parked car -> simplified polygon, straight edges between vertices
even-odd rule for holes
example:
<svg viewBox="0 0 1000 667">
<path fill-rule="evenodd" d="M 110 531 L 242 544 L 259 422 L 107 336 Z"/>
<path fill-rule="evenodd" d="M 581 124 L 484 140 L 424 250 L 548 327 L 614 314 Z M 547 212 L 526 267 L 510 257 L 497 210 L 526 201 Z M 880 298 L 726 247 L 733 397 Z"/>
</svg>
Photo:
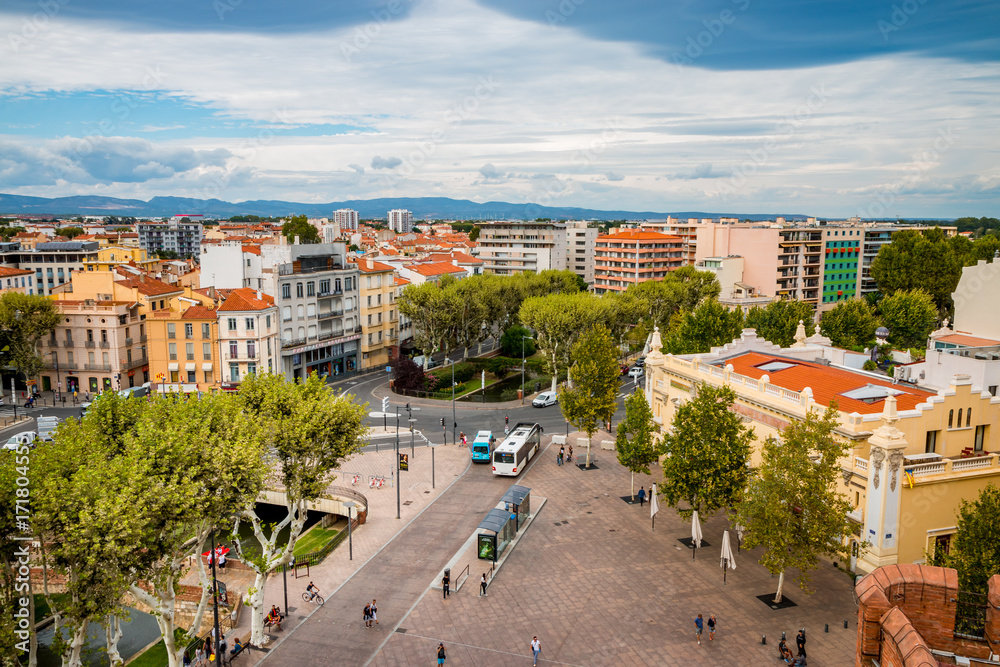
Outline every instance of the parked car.
<svg viewBox="0 0 1000 667">
<path fill-rule="evenodd" d="M 85 402 L 80 405 L 80 414 L 79 414 L 81 421 L 85 416 L 92 403 L 90 402 Z"/>
<path fill-rule="evenodd" d="M 636 366 L 643 367 L 645 363 L 646 358 L 647 357 L 643 356 L 637 359 L 635 363 Z"/>
<path fill-rule="evenodd" d="M 636 366 L 628 370 L 628 377 L 636 379 L 641 377 L 644 375 L 644 371 L 642 367 Z"/>
<path fill-rule="evenodd" d="M 26 431 L 14 435 L 10 437 L 3 447 L 4 450 L 16 451 L 20 447 L 25 444 L 33 446 L 36 439 L 36 434 L 31 431 Z"/>
<path fill-rule="evenodd" d="M 556 404 L 558 400 L 557 392 L 549 391 L 540 393 L 532 402 L 533 407 L 547 407 Z"/>
<path fill-rule="evenodd" d="M 628 373 L 629 367 L 627 364 L 625 365 L 621 365 L 620 367 L 620 371 L 621 375 L 625 375 Z"/>
</svg>

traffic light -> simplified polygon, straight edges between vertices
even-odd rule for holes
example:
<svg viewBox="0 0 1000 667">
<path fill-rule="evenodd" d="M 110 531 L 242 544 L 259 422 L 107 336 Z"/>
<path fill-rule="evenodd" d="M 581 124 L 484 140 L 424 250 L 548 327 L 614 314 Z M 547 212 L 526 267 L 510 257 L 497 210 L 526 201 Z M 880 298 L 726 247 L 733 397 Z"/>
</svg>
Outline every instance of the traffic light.
<svg viewBox="0 0 1000 667">
<path fill-rule="evenodd" d="M 382 398 L 382 412 L 388 412 L 389 402 L 389 397 L 387 396 Z"/>
<path fill-rule="evenodd" d="M 407 403 L 405 407 L 405 408 L 409 414 L 410 410 L 411 412 L 411 408 L 409 403 Z"/>
<path fill-rule="evenodd" d="M 441 421 L 442 428 L 443 427 L 445 427 L 445 420 L 442 416 Z"/>
</svg>

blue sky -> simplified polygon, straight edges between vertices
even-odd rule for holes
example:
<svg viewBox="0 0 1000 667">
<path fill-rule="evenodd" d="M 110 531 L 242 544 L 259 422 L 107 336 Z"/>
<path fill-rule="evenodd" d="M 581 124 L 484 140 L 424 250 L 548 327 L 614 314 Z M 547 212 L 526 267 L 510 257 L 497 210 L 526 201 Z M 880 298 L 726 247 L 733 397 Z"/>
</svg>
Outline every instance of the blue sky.
<svg viewBox="0 0 1000 667">
<path fill-rule="evenodd" d="M 239 0 L 78 2 L 7 0 L 0 13 L 0 192 L 46 196 L 90 194 L 146 198 L 157 195 L 319 201 L 386 196 L 437 196 L 639 210 L 789 211 L 824 216 L 920 216 L 997 215 L 1000 202 L 1000 134 L 999 6 L 996 2 L 915 0 L 880 2 L 780 0 L 414 0 L 266 3 Z"/>
</svg>

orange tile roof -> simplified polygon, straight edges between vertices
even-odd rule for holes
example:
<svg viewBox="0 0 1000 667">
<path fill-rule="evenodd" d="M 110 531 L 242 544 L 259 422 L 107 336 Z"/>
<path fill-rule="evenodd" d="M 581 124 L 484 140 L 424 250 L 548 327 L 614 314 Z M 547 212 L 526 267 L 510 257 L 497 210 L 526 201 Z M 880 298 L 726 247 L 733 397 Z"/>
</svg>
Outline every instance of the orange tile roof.
<svg viewBox="0 0 1000 667">
<path fill-rule="evenodd" d="M 5 277 L 10 277 L 28 275 L 32 274 L 35 272 L 28 270 L 8 267 L 4 266 L 0 266 L 0 278 Z"/>
<path fill-rule="evenodd" d="M 404 286 L 410 284 L 410 281 L 404 278 L 396 276 L 395 280 L 395 284 L 397 285 Z"/>
<path fill-rule="evenodd" d="M 943 342 L 970 347 L 982 347 L 1000 345 L 1000 341 L 972 336 L 967 334 L 958 333 L 943 336 L 933 340 Z"/>
<path fill-rule="evenodd" d="M 239 288 L 231 291 L 229 295 L 218 309 L 221 312 L 239 312 L 265 310 L 274 306 L 274 297 L 260 292 L 261 299 L 257 299 L 258 291 L 248 288 Z"/>
<path fill-rule="evenodd" d="M 375 261 L 372 262 L 372 268 L 368 268 L 366 261 L 362 258 L 357 263 L 358 269 L 362 272 L 373 272 L 371 273 L 393 271 L 393 266 Z"/>
<path fill-rule="evenodd" d="M 136 289 L 139 293 L 145 296 L 159 296 L 172 293 L 183 292 L 181 288 L 144 275 L 140 275 L 127 278 L 118 282 L 118 284 Z"/>
<path fill-rule="evenodd" d="M 597 237 L 598 241 L 606 240 L 607 241 L 671 241 L 682 242 L 684 238 L 674 235 L 669 235 L 656 232 L 640 231 L 631 231 L 614 234 L 601 235 Z"/>
<path fill-rule="evenodd" d="M 213 320 L 217 318 L 217 312 L 215 309 L 200 305 L 198 306 L 191 306 L 183 313 L 182 318 L 185 319 L 211 319 Z"/>
<path fill-rule="evenodd" d="M 832 401 L 837 401 L 839 410 L 847 413 L 872 414 L 882 412 L 885 403 L 880 399 L 871 403 L 846 397 L 841 394 L 870 385 L 892 388 L 903 393 L 896 395 L 898 410 L 910 410 L 920 403 L 926 402 L 934 393 L 901 384 L 894 385 L 889 381 L 882 381 L 863 374 L 843 369 L 782 357 L 751 352 L 725 360 L 716 365 L 732 364 L 736 373 L 758 379 L 767 374 L 771 384 L 795 391 L 810 387 L 816 404 L 827 405 Z M 763 371 L 758 367 L 772 361 L 782 361 L 795 365 L 783 370 Z"/>
<path fill-rule="evenodd" d="M 427 277 L 436 276 L 453 273 L 465 272 L 465 270 L 450 263 L 446 262 L 432 262 L 424 264 L 415 264 L 407 265 L 404 267 Z"/>
<path fill-rule="evenodd" d="M 259 246 L 251 245 L 243 245 L 242 250 L 243 252 L 257 255 L 261 255 L 261 251 Z"/>
</svg>

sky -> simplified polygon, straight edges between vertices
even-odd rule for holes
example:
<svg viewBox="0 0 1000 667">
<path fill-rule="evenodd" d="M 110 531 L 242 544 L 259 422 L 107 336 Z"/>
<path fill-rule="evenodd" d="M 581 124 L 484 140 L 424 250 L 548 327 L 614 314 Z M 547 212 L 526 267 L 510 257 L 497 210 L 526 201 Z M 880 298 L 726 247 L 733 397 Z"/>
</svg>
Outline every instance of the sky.
<svg viewBox="0 0 1000 667">
<path fill-rule="evenodd" d="M 98 195 L 143 199 L 166 195 L 242 201 L 272 199 L 313 203 L 382 197 L 436 196 L 621 210 L 792 213 L 830 217 L 943 217 L 1000 215 L 1000 3 L 989 0 L 361 0 L 279 2 L 232 0 L 6 0 L 0 8 L 0 192 L 35 196 Z"/>
</svg>

